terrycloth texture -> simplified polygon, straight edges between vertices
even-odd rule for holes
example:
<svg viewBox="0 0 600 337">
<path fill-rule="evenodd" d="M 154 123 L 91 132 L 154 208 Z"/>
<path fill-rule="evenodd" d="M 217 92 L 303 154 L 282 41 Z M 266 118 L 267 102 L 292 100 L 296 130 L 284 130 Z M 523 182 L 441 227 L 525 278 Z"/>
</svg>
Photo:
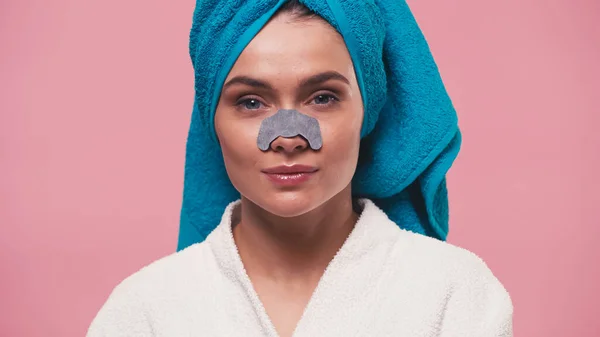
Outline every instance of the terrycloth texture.
<svg viewBox="0 0 600 337">
<path fill-rule="evenodd" d="M 360 200 L 363 211 L 354 229 L 338 253 L 327 268 L 296 327 L 293 337 L 373 336 L 448 337 L 452 336 L 487 337 L 512 336 L 512 304 L 508 293 L 482 260 L 468 251 L 428 237 L 399 229 L 381 210 L 368 200 Z M 128 278 L 117 286 L 91 325 L 87 337 L 212 336 L 276 337 L 277 333 L 246 273 L 234 242 L 231 229 L 232 215 L 240 217 L 235 203 L 226 208 L 220 224 L 207 240 L 154 263 Z"/>
<path fill-rule="evenodd" d="M 352 183 L 354 196 L 371 198 L 402 228 L 444 240 L 448 231 L 448 205 L 445 176 L 459 150 L 460 138 L 455 111 L 447 94 L 428 46 L 407 4 L 402 0 L 303 0 L 304 4 L 324 18 L 342 34 L 353 61 L 365 108 L 359 164 Z M 182 249 L 205 238 L 214 228 L 225 205 L 240 197 L 228 179 L 214 128 L 214 115 L 222 86 L 233 64 L 245 47 L 285 1 L 281 0 L 197 0 L 190 37 L 190 53 L 195 71 L 195 100 L 187 145 L 184 194 L 178 248 Z"/>
</svg>

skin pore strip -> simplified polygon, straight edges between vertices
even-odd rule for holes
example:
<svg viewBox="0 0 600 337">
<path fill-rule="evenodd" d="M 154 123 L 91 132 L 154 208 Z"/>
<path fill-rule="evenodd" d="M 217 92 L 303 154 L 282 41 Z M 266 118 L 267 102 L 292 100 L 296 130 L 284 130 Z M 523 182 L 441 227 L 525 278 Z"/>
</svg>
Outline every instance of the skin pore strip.
<svg viewBox="0 0 600 337">
<path fill-rule="evenodd" d="M 257 146 L 263 151 L 267 151 L 273 141 L 279 137 L 292 138 L 299 135 L 306 139 L 313 150 L 319 150 L 322 146 L 322 138 L 319 123 L 317 119 L 301 113 L 296 110 L 290 110 L 282 109 L 273 115 L 264 119 L 261 124 L 257 139 Z"/>
</svg>

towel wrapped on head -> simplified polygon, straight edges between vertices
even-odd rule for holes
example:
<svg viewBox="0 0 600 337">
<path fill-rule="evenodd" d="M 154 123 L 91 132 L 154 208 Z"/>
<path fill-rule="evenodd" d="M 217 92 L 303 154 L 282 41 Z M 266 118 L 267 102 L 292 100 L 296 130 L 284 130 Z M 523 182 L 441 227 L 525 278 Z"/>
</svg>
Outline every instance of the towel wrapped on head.
<svg viewBox="0 0 600 337">
<path fill-rule="evenodd" d="M 352 181 L 352 196 L 371 198 L 399 227 L 445 241 L 448 231 L 448 204 L 445 176 L 458 153 L 461 139 L 455 110 L 443 84 L 427 43 L 405 0 L 300 0 L 303 4 L 330 23 L 343 37 L 353 62 L 363 101 L 364 113 L 358 166 Z M 178 250 L 203 240 L 217 225 L 226 206 L 240 197 L 228 178 L 214 126 L 214 116 L 224 81 L 242 51 L 287 0 L 197 0 L 190 37 L 190 54 L 195 72 L 195 96 L 191 122 L 186 149 L 185 180 L 179 237 Z"/>
</svg>

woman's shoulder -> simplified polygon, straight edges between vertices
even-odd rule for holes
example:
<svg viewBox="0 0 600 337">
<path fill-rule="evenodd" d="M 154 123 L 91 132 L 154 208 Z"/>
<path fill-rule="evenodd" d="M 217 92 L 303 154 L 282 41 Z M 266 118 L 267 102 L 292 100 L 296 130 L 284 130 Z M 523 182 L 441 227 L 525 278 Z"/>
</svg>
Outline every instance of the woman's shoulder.
<svg viewBox="0 0 600 337">
<path fill-rule="evenodd" d="M 472 297 L 512 309 L 512 303 L 506 288 L 482 258 L 474 252 L 450 243 L 407 231 L 403 231 L 403 239 L 399 240 L 399 246 L 405 246 L 399 249 L 395 257 L 399 272 L 408 274 L 419 275 L 423 278 L 419 282 L 426 281 L 429 288 L 437 288 L 447 295 Z"/>
<path fill-rule="evenodd" d="M 402 253 L 397 255 L 400 263 L 409 264 L 436 274 L 445 279 L 457 282 L 483 278 L 492 281 L 498 281 L 486 262 L 478 255 L 471 251 L 448 242 L 407 231 L 403 231 L 402 239 L 399 242 L 399 249 Z"/>
<path fill-rule="evenodd" d="M 215 260 L 211 257 L 212 253 L 208 245 L 204 242 L 192 245 L 178 252 L 163 257 L 148 264 L 124 279 L 114 289 L 110 297 L 119 296 L 133 296 L 140 299 L 156 297 L 157 294 L 166 294 L 183 291 L 192 285 L 199 286 L 207 282 L 210 277 L 215 276 L 214 269 L 216 269 Z"/>
<path fill-rule="evenodd" d="M 451 335 L 504 336 L 512 336 L 512 321 L 513 305 L 509 294 L 504 286 L 481 257 L 471 251 L 446 242 L 403 230 L 403 234 L 397 244 L 393 258 L 394 268 L 388 275 L 388 283 L 395 285 L 388 287 L 392 301 L 411 300 L 419 304 L 411 309 L 418 315 L 419 308 L 423 309 L 423 314 L 431 313 L 432 310 L 437 312 L 443 324 L 443 329 Z M 473 332 L 464 334 L 467 331 Z"/>
<path fill-rule="evenodd" d="M 154 325 L 166 320 L 181 320 L 185 315 L 191 313 L 180 309 L 193 307 L 190 302 L 200 309 L 207 307 L 204 303 L 212 303 L 210 294 L 211 284 L 215 284 L 215 278 L 221 277 L 215 272 L 217 268 L 209 245 L 204 242 L 192 245 L 185 249 L 159 259 L 149 264 L 127 277 L 114 288 L 90 325 L 87 336 L 123 336 L 140 335 L 149 336 L 154 335 L 153 330 Z M 173 332 L 173 335 L 183 335 L 184 333 Z M 181 329 L 185 330 L 185 326 L 176 325 Z"/>
</svg>

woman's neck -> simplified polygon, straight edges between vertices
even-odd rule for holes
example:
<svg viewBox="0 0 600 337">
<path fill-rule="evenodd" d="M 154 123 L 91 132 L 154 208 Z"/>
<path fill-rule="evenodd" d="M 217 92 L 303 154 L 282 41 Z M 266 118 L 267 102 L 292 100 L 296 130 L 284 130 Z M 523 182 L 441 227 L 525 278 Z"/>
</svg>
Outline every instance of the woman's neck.
<svg viewBox="0 0 600 337">
<path fill-rule="evenodd" d="M 254 276 L 283 282 L 312 281 L 320 279 L 326 267 L 344 243 L 357 221 L 358 215 L 353 209 L 350 188 L 343 191 L 316 209 L 298 217 L 288 218 L 281 218 L 267 212 L 247 199 L 242 198 L 241 206 L 240 223 L 233 228 L 234 238 L 246 271 L 250 277 Z"/>
</svg>

